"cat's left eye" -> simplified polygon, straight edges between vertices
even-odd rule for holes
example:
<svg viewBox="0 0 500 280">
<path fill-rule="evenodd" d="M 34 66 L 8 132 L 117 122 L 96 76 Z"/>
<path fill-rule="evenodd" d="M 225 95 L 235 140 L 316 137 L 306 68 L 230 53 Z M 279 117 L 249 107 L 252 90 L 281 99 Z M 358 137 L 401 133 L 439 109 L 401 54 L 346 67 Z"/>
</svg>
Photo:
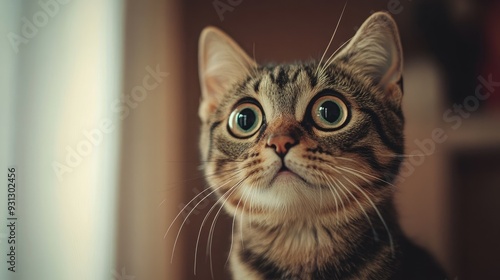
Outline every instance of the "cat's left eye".
<svg viewBox="0 0 500 280">
<path fill-rule="evenodd" d="M 233 110 L 229 117 L 228 124 L 228 128 L 232 135 L 238 138 L 247 138 L 252 136 L 258 131 L 262 124 L 263 120 L 263 115 L 260 107 L 253 103 L 247 102 L 239 105 Z"/>
<path fill-rule="evenodd" d="M 345 103 L 339 98 L 335 96 L 328 95 L 324 95 L 317 99 L 314 103 L 311 110 L 312 118 L 314 122 L 317 127 L 323 130 L 333 130 L 339 128 L 346 123 L 348 115 L 348 109 Z"/>
</svg>

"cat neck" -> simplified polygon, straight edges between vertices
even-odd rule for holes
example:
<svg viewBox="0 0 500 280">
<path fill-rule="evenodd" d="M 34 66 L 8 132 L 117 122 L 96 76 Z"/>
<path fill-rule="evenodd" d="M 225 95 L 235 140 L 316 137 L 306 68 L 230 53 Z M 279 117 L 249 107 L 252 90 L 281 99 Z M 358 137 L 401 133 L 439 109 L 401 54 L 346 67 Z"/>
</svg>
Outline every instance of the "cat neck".
<svg viewBox="0 0 500 280">
<path fill-rule="evenodd" d="M 236 248 L 233 253 L 234 257 L 245 263 L 251 263 L 257 260 L 268 262 L 281 269 L 301 267 L 304 271 L 300 272 L 311 275 L 320 268 L 338 269 L 343 263 L 358 264 L 362 265 L 363 258 L 376 255 L 387 256 L 395 254 L 401 232 L 392 203 L 377 207 L 386 222 L 382 222 L 376 211 L 367 211 L 367 217 L 354 217 L 348 222 L 341 223 L 331 219 L 312 217 L 308 220 L 299 220 L 278 224 L 250 222 L 238 226 L 239 230 L 235 232 L 233 237 Z"/>
</svg>

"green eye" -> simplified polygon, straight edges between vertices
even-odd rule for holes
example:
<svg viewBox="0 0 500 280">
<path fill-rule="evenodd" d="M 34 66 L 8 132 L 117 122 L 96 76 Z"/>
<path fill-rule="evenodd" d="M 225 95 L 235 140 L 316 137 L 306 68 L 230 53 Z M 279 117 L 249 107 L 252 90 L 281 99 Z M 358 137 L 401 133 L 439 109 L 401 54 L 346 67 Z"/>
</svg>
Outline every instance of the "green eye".
<svg viewBox="0 0 500 280">
<path fill-rule="evenodd" d="M 250 137 L 256 133 L 262 125 L 263 119 L 263 115 L 261 109 L 256 105 L 252 103 L 242 103 L 235 108 L 229 116 L 228 125 L 229 130 L 235 137 L 240 138 L 246 138 Z"/>
<path fill-rule="evenodd" d="M 331 130 L 336 129 L 340 127 L 346 122 L 348 115 L 348 111 L 347 107 L 343 101 L 337 97 L 333 96 L 326 95 L 317 99 L 313 105 L 311 110 L 312 118 L 315 123 L 320 129 L 327 130 Z"/>
</svg>

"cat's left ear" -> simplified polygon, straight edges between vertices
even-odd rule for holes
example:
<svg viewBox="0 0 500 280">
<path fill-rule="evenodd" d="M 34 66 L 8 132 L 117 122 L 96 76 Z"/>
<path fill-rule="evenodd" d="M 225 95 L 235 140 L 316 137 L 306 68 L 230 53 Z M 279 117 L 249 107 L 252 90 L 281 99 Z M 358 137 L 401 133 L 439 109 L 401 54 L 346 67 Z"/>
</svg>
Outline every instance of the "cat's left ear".
<svg viewBox="0 0 500 280">
<path fill-rule="evenodd" d="M 398 84 L 402 76 L 403 63 L 402 50 L 397 25 L 389 14 L 385 12 L 377 12 L 372 15 L 365 21 L 347 46 L 337 55 L 336 59 L 354 67 L 364 75 L 383 88 L 387 89 Z"/>
<path fill-rule="evenodd" d="M 214 27 L 207 27 L 201 32 L 199 43 L 199 73 L 202 95 L 199 111 L 199 115 L 202 120 L 206 120 L 216 109 L 222 96 L 233 86 L 251 73 L 251 69 L 256 67 L 256 63 L 226 34 Z"/>
</svg>

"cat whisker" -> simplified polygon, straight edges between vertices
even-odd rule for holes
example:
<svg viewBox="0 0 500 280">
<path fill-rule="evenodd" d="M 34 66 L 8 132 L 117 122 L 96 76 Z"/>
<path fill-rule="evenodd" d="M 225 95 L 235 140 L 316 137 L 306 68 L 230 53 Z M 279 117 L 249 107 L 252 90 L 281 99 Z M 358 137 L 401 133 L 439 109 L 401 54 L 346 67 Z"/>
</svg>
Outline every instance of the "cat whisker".
<svg viewBox="0 0 500 280">
<path fill-rule="evenodd" d="M 347 209 L 342 198 L 339 193 L 339 198 L 343 209 L 344 219 L 345 217 L 345 222 L 349 222 L 349 216 L 347 214 Z M 348 198 L 348 197 L 344 191 L 340 188 L 336 182 L 332 180 L 332 182 L 335 187 L 339 192 L 340 193 L 342 193 L 347 200 Z"/>
<path fill-rule="evenodd" d="M 356 163 L 357 163 L 359 162 L 355 160 L 355 159 L 343 157 L 335 157 L 335 159 L 339 159 L 348 161 Z"/>
<path fill-rule="evenodd" d="M 225 263 L 225 265 L 226 267 L 228 263 L 232 252 L 234 239 L 234 231 L 236 218 L 239 206 L 242 200 L 244 200 L 244 195 L 242 195 L 239 200 L 236 206 L 235 212 L 233 216 L 231 234 L 231 240 L 229 252 L 228 256 Z M 243 208 L 241 211 L 243 214 L 244 210 L 244 205 Z M 241 219 L 240 222 L 241 224 Z"/>
<path fill-rule="evenodd" d="M 336 179 L 335 179 L 351 196 L 357 203 L 361 209 L 369 224 L 372 230 L 374 237 L 375 240 L 378 240 L 378 235 L 369 216 L 364 207 L 354 195 L 340 180 Z"/>
<path fill-rule="evenodd" d="M 175 239 L 171 257 L 171 264 L 173 261 L 173 259 L 177 242 L 183 227 L 186 222 L 188 218 L 198 206 L 199 205 L 206 199 L 215 192 L 223 187 L 230 182 L 233 178 L 230 178 L 224 183 L 220 186 L 216 188 L 212 188 L 214 189 L 208 194 L 203 197 L 188 213 L 184 219 L 179 229 Z M 175 221 L 181 215 L 188 205 L 192 202 L 199 196 L 205 192 L 206 191 L 202 191 L 201 193 L 196 196 L 185 206 L 182 209 L 176 217 L 175 217 L 173 222 L 172 222 L 164 236 L 164 238 L 165 238 L 172 226 Z M 236 177 L 237 173 L 232 177 Z M 210 188 L 205 189 L 210 191 Z"/>
<path fill-rule="evenodd" d="M 157 207 L 158 208 L 162 205 L 163 205 L 166 200 L 167 199 L 163 199 Z"/>
<path fill-rule="evenodd" d="M 360 187 L 348 178 L 345 176 L 342 177 L 352 185 L 365 196 L 376 212 L 384 227 L 385 228 L 388 235 L 390 246 L 393 256 L 395 254 L 393 241 L 392 236 L 389 229 L 387 224 L 381 213 L 376 205 L 367 193 Z"/>
<path fill-rule="evenodd" d="M 252 191 L 252 194 L 250 200 L 249 218 L 249 224 L 251 228 L 252 226 L 252 221 L 254 217 L 254 212 L 253 214 L 254 208 L 254 199 L 255 191 Z"/>
<path fill-rule="evenodd" d="M 177 185 L 179 186 L 166 188 L 164 191 L 169 191 L 180 187 L 190 182 L 199 180 L 204 179 L 208 177 L 212 177 L 219 176 L 224 174 L 233 172 L 239 170 L 239 168 L 231 168 L 226 170 L 220 171 L 216 173 L 204 175 L 201 175 L 182 180 L 180 180 L 176 182 L 170 182 L 165 185 L 168 186 Z"/>
<path fill-rule="evenodd" d="M 339 221 L 338 217 L 339 213 L 339 208 L 337 198 L 338 193 L 337 192 L 335 188 L 330 182 L 330 178 L 323 173 L 325 172 L 319 172 L 318 170 L 318 172 L 323 178 L 327 180 L 327 184 L 328 188 L 332 194 L 332 195 L 334 199 L 335 206 L 337 218 L 336 221 L 338 226 Z M 340 200 L 340 197 L 339 198 Z"/>
<path fill-rule="evenodd" d="M 359 175 L 364 175 L 369 177 L 387 184 L 391 186 L 396 187 L 395 185 L 377 176 L 372 175 L 362 171 L 352 168 L 344 166 L 342 167 L 338 167 L 337 165 L 337 168 L 342 169 L 344 169 L 344 171 L 352 174 L 360 178 L 369 184 L 372 184 L 372 182 L 361 176 Z M 360 164 L 356 160 L 350 159 L 349 158 L 337 157 L 337 159 L 340 159 L 352 162 L 356 164 Z M 356 173 L 358 174 L 353 174 L 353 172 Z"/>
<path fill-rule="evenodd" d="M 252 67 L 252 69 L 251 69 L 253 73 L 254 74 L 250 77 L 254 78 L 258 76 L 258 67 Z M 254 62 L 258 63 L 257 62 L 256 57 L 255 46 L 255 42 L 253 42 L 253 44 L 252 53 Z"/>
<path fill-rule="evenodd" d="M 338 47 L 330 56 L 325 63 L 321 69 L 321 73 L 322 72 L 330 66 L 333 61 L 333 59 L 338 52 L 339 51 L 347 44 L 352 40 L 352 36 L 351 38 L 347 40 Z"/>
<path fill-rule="evenodd" d="M 222 175 L 230 173 L 241 170 L 241 168 L 235 167 L 233 168 L 232 168 L 209 174 L 204 174 L 205 178 L 216 177 L 220 177 Z"/>
<path fill-rule="evenodd" d="M 213 270 L 212 246 L 213 242 L 213 236 L 215 232 L 215 226 L 222 210 L 225 204 L 231 196 L 241 184 L 244 180 L 246 178 L 244 178 L 236 184 L 227 192 L 228 194 L 226 198 L 222 203 L 219 208 L 219 209 L 216 213 L 211 225 L 208 238 L 207 241 L 207 250 L 209 253 L 210 266 L 212 279 L 214 279 Z M 232 243 L 231 241 L 231 245 L 232 247 Z M 201 227 L 200 230 L 201 232 Z"/>
<path fill-rule="evenodd" d="M 200 165 L 198 165 L 197 169 L 201 171 L 204 171 L 206 169 L 207 163 L 213 164 L 214 163 L 219 163 L 220 161 L 213 160 L 211 161 L 206 160 L 208 161 L 202 161 Z M 225 160 L 226 163 L 240 163 L 245 162 L 242 160 Z M 234 169 L 233 167 L 232 169 Z"/>
<path fill-rule="evenodd" d="M 319 188 L 320 194 L 320 208 L 322 208 L 323 197 L 322 196 L 322 188 Z"/>
<path fill-rule="evenodd" d="M 175 239 L 171 257 L 171 264 L 173 261 L 173 259 L 177 242 L 183 227 L 191 213 L 195 210 L 197 206 L 212 194 L 216 191 L 222 187 L 222 186 L 218 188 L 217 188 L 212 191 L 197 203 L 188 213 L 184 219 L 179 229 Z M 192 202 L 190 201 L 180 212 L 176 218 L 174 219 L 174 223 L 178 216 L 183 213 L 184 209 Z M 173 224 L 173 222 L 172 222 L 164 236 L 164 238 L 165 238 Z M 203 192 L 198 195 L 196 196 L 198 196 L 203 193 Z"/>
<path fill-rule="evenodd" d="M 434 154 L 432 153 L 423 153 L 419 154 L 380 154 L 377 156 L 390 157 L 394 157 L 409 158 L 415 156 L 430 156 Z"/>
<path fill-rule="evenodd" d="M 243 219 L 243 215 L 245 211 L 242 210 L 241 212 L 240 219 L 240 235 L 242 248 L 244 246 L 243 237 L 243 225 L 244 221 Z M 249 191 L 251 192 L 247 192 L 243 206 L 243 209 L 246 209 L 246 205 L 250 197 L 250 194 L 254 195 L 253 194 L 253 188 Z M 230 256 L 229 254 L 228 259 Z"/>
<path fill-rule="evenodd" d="M 210 188 L 206 188 L 190 200 L 180 211 L 176 216 L 169 226 L 165 234 L 164 233 L 164 237 L 165 239 L 167 235 L 171 228 L 175 222 L 188 206 L 200 196 L 205 192 L 206 192 L 212 189 Z M 208 195 L 199 202 L 196 205 L 191 211 L 193 211 L 205 198 L 209 196 L 217 190 L 212 190 Z M 238 172 L 232 176 L 231 177 L 228 181 L 228 182 L 234 178 L 237 174 L 242 172 Z M 221 173 L 223 172 L 216 174 L 210 174 L 214 176 L 219 175 L 226 173 L 227 172 Z M 158 207 L 162 205 L 166 200 L 165 198 L 160 204 Z M 239 169 L 235 168 L 229 172 L 233 172 Z M 225 183 L 218 188 L 216 189 L 219 189 L 225 185 Z"/>
<path fill-rule="evenodd" d="M 343 211 L 342 211 L 344 215 L 345 221 L 348 221 L 349 219 L 346 213 L 348 211 L 347 210 L 340 194 L 341 191 L 345 196 L 345 194 L 343 192 L 337 185 L 333 180 L 334 179 L 330 176 L 328 176 L 323 172 L 322 172 L 324 177 L 328 182 L 330 189 L 334 191 L 336 195 L 334 195 L 334 200 L 337 206 L 337 201 L 335 197 L 338 197 L 338 201 L 339 200 L 342 207 Z M 337 225 L 338 223 L 338 214 L 337 216 Z M 338 213 L 338 206 L 336 209 Z"/>
<path fill-rule="evenodd" d="M 175 222 L 184 211 L 191 203 L 205 192 L 211 189 L 209 187 L 198 194 L 187 203 L 176 216 L 173 221 L 172 221 L 165 234 L 164 233 L 164 237 L 165 239 L 168 234 L 168 233 Z M 205 197 L 207 197 L 216 191 L 217 190 L 213 190 Z M 194 209 L 197 207 L 195 206 L 193 209 Z M 203 201 L 204 199 L 200 200 Z"/>
<path fill-rule="evenodd" d="M 194 274 L 196 275 L 197 254 L 198 250 L 199 240 L 201 235 L 201 231 L 208 217 L 217 205 L 221 199 L 223 199 L 225 195 L 234 188 L 237 184 L 236 184 L 228 190 L 228 192 L 224 193 L 209 210 L 202 221 L 198 235 L 196 244 L 195 249 L 194 269 Z M 228 184 L 233 178 L 231 178 L 223 184 L 215 189 L 216 190 L 217 190 Z M 244 179 L 240 180 L 243 181 Z M 237 173 L 238 174 L 242 172 Z M 236 177 L 236 176 L 237 175 L 233 176 Z"/>
<path fill-rule="evenodd" d="M 372 184 L 372 182 L 371 182 L 361 175 L 364 175 L 371 178 L 372 178 L 376 180 L 387 184 L 391 186 L 396 188 L 397 187 L 393 184 L 376 176 L 372 175 L 362 171 L 357 170 L 352 168 L 346 167 L 337 167 L 340 169 L 346 172 L 350 173 L 355 176 L 361 179 L 367 183 L 370 184 Z"/>
<path fill-rule="evenodd" d="M 197 167 L 202 168 L 204 168 L 204 164 L 207 163 L 215 163 L 223 161 L 225 162 L 232 163 L 240 163 L 245 161 L 243 160 L 225 159 L 224 157 L 224 159 L 214 160 L 200 160 L 201 164 Z"/>
<path fill-rule="evenodd" d="M 347 1 L 346 1 L 343 8 L 340 16 L 336 26 L 328 44 L 321 58 L 315 71 L 315 75 L 317 75 L 322 61 L 323 61 L 324 58 L 329 49 L 332 42 L 335 36 L 339 26 L 345 10 L 347 3 Z"/>
<path fill-rule="evenodd" d="M 394 254 L 394 248 L 392 238 L 392 236 L 389 230 L 385 220 L 382 216 L 378 208 L 373 201 L 364 190 L 344 175 L 343 174 L 343 178 L 345 179 L 365 196 L 376 212 L 378 216 L 383 224 L 388 234 L 390 244 L 392 253 Z M 364 172 L 347 167 L 336 167 L 339 169 L 349 173 L 361 179 L 369 184 L 371 184 L 372 183 L 360 174 L 362 174 L 384 182 L 390 185 L 395 187 L 394 185 L 375 176 L 368 174 Z"/>
</svg>

